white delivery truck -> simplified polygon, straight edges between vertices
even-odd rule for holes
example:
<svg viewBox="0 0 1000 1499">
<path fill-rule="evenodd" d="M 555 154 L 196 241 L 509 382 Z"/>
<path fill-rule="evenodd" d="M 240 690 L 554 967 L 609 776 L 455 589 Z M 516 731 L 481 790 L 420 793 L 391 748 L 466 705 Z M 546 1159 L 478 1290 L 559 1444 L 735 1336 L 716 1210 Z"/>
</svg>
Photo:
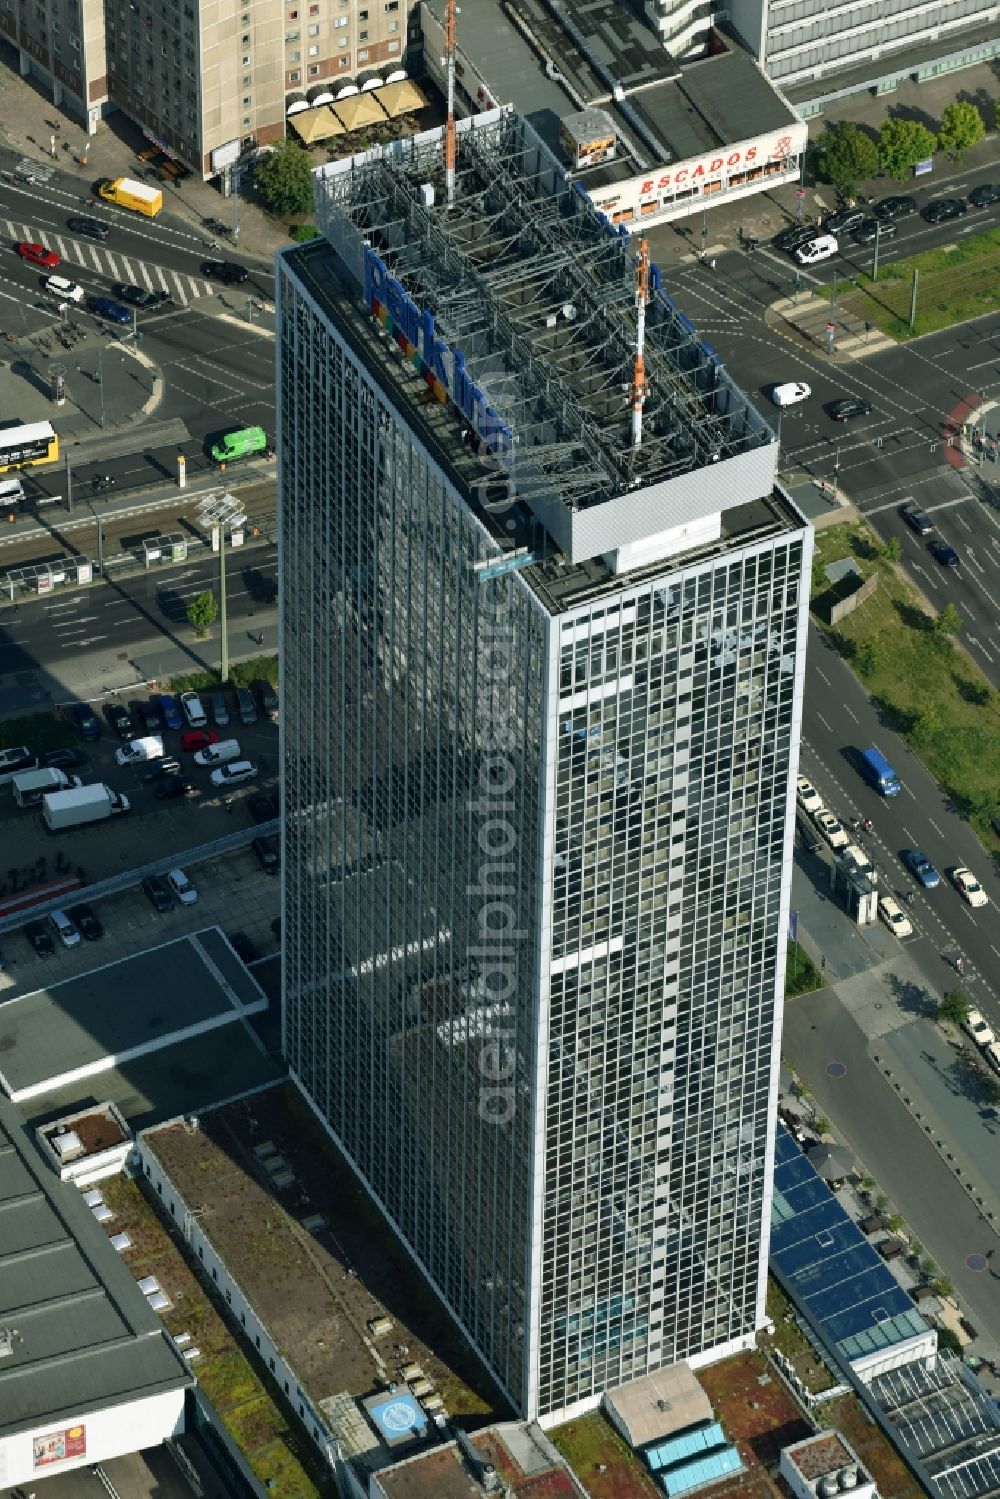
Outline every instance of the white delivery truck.
<svg viewBox="0 0 1000 1499">
<path fill-rule="evenodd" d="M 45 795 L 42 800 L 42 816 L 50 831 L 59 831 L 107 819 L 113 815 L 128 812 L 130 805 L 128 798 L 104 784 L 96 783 Z"/>
<path fill-rule="evenodd" d="M 164 744 L 161 736 L 149 736 L 129 741 L 116 750 L 116 761 L 121 766 L 151 761 L 164 758 Z"/>
<path fill-rule="evenodd" d="M 57 768 L 44 768 L 19 772 L 12 777 L 13 798 L 19 807 L 36 806 L 47 793 L 79 787 L 82 783 L 79 777 L 69 775 Z"/>
</svg>

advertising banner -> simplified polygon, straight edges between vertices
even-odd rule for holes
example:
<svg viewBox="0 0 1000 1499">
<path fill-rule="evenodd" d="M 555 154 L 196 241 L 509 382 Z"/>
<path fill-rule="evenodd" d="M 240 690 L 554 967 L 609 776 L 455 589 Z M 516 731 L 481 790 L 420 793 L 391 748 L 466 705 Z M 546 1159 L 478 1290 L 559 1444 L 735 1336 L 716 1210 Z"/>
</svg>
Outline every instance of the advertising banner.
<svg viewBox="0 0 1000 1499">
<path fill-rule="evenodd" d="M 38 1436 L 33 1439 L 33 1465 L 36 1470 L 67 1460 L 86 1456 L 86 1430 L 83 1424 Z"/>
</svg>

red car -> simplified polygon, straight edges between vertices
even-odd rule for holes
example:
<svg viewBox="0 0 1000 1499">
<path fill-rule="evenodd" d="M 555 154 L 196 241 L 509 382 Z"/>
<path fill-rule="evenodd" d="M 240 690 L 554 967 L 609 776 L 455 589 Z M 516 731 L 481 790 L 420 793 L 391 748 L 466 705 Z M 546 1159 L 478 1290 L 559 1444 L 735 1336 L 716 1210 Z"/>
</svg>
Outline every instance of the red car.
<svg viewBox="0 0 1000 1499">
<path fill-rule="evenodd" d="M 213 730 L 202 730 L 189 730 L 181 734 L 180 745 L 182 751 L 195 752 L 202 750 L 219 741 L 219 735 Z"/>
<path fill-rule="evenodd" d="M 43 244 L 22 242 L 17 245 L 17 252 L 21 258 L 35 265 L 49 269 L 53 269 L 60 264 L 60 257 L 54 252 L 47 249 Z"/>
</svg>

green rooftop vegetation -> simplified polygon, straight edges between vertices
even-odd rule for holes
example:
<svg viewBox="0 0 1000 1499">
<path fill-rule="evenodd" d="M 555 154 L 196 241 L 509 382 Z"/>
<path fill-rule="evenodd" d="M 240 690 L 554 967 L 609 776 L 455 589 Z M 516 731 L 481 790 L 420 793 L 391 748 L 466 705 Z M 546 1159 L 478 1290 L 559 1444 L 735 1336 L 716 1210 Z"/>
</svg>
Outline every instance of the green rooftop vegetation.
<svg viewBox="0 0 1000 1499">
<path fill-rule="evenodd" d="M 116 1230 L 126 1229 L 134 1247 L 123 1255 L 136 1278 L 153 1273 L 172 1302 L 161 1318 L 173 1336 L 187 1333 L 202 1355 L 191 1365 L 201 1390 L 261 1483 L 286 1499 L 334 1499 L 336 1491 L 331 1474 L 325 1471 L 318 1452 L 312 1472 L 305 1466 L 314 1451 L 311 1440 L 306 1439 L 275 1388 L 266 1383 L 263 1373 L 257 1371 L 135 1181 L 120 1177 L 101 1182 L 102 1193 L 115 1215 Z"/>
</svg>

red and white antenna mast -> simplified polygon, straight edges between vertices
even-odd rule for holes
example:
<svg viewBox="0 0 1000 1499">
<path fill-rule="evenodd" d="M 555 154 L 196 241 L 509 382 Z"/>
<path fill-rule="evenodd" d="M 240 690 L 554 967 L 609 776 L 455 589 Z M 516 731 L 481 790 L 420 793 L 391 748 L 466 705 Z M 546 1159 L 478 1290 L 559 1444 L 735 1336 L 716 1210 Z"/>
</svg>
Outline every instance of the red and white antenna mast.
<svg viewBox="0 0 1000 1499">
<path fill-rule="evenodd" d="M 633 376 L 631 389 L 632 411 L 632 444 L 637 447 L 641 444 L 642 432 L 642 417 L 647 385 L 644 357 L 645 325 L 645 314 L 649 291 L 649 257 L 647 240 L 644 236 L 640 241 L 636 262 L 636 349 L 633 364 Z"/>
<path fill-rule="evenodd" d="M 445 15 L 445 60 L 447 92 L 447 115 L 445 127 L 444 148 L 446 184 L 446 200 L 449 207 L 454 204 L 456 162 L 457 156 L 457 137 L 455 119 L 455 78 L 456 22 L 458 7 L 455 0 L 446 0 Z"/>
</svg>

